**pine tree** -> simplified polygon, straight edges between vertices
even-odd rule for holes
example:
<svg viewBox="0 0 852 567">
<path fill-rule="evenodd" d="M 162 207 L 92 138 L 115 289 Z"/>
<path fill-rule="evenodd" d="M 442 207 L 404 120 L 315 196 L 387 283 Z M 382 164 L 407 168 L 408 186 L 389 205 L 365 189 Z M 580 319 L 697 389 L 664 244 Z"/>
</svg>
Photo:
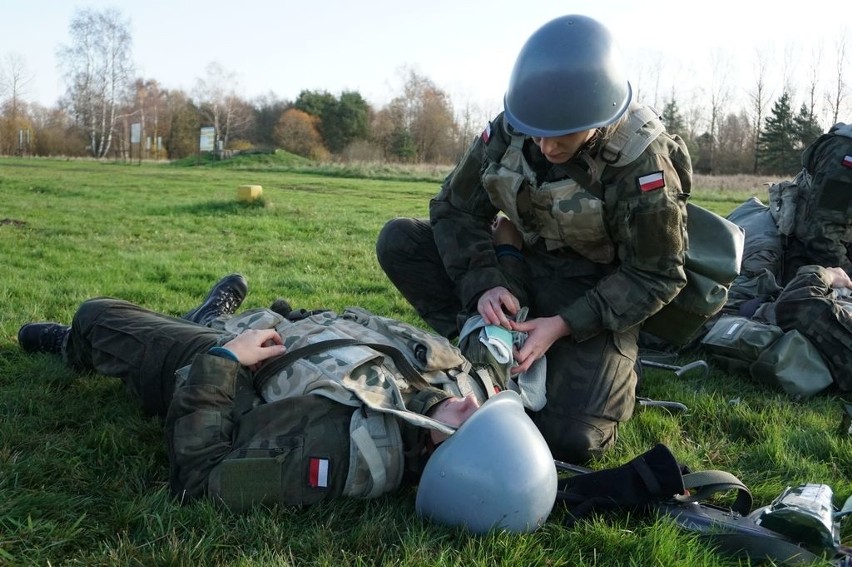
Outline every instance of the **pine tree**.
<svg viewBox="0 0 852 567">
<path fill-rule="evenodd" d="M 822 128 L 812 113 L 805 104 L 802 104 L 798 115 L 794 118 L 794 122 L 798 135 L 798 147 L 800 152 L 818 138 L 823 132 Z"/>
<path fill-rule="evenodd" d="M 661 119 L 666 128 L 666 131 L 671 134 L 676 134 L 686 138 L 686 132 L 685 121 L 682 114 L 679 109 L 676 101 L 673 97 L 665 105 L 661 117 Z"/>
<path fill-rule="evenodd" d="M 785 91 L 774 104 L 769 116 L 766 117 L 763 130 L 759 133 L 758 144 L 758 159 L 760 166 L 763 171 L 777 174 L 790 175 L 796 174 L 801 168 L 800 156 L 801 152 L 799 131 L 796 126 L 790 103 L 790 94 Z"/>
</svg>

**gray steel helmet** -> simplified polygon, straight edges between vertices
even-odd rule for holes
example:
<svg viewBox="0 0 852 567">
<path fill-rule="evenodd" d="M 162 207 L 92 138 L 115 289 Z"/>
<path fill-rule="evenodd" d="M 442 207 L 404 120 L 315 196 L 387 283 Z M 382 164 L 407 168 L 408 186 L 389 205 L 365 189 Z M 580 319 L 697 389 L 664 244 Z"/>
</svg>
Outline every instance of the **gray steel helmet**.
<svg viewBox="0 0 852 567">
<path fill-rule="evenodd" d="M 632 98 L 632 89 L 625 77 L 620 54 L 609 31 L 594 19 L 579 15 L 567 15 L 550 21 L 533 33 L 523 46 L 514 65 L 504 103 L 505 115 L 511 127 L 524 134 L 532 136 L 555 137 L 605 126 L 617 120 L 627 109 Z"/>
<path fill-rule="evenodd" d="M 546 520 L 554 506 L 557 487 L 557 472 L 551 452 L 539 431 L 525 412 L 519 394 L 506 390 L 487 400 L 458 430 L 439 446 L 426 464 L 417 490 L 416 509 L 419 515 L 440 524 L 465 527 L 472 532 L 483 534 L 491 530 L 504 530 L 517 533 L 533 532 Z"/>
</svg>

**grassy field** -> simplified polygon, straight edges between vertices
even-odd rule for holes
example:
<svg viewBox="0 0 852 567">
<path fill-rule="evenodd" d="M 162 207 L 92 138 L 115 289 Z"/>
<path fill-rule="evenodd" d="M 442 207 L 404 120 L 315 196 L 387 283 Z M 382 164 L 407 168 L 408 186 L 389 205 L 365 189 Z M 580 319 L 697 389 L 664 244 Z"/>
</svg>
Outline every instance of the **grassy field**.
<svg viewBox="0 0 852 567">
<path fill-rule="evenodd" d="M 167 460 L 160 422 L 143 416 L 125 397 L 120 381 L 97 375 L 74 375 L 54 357 L 23 355 L 15 337 L 21 323 L 37 320 L 69 321 L 78 303 L 92 296 L 117 296 L 175 316 L 194 307 L 218 278 L 235 270 L 246 275 L 252 288 L 244 306 L 264 306 L 284 296 L 296 307 L 341 309 L 352 304 L 421 325 L 413 311 L 386 279 L 375 260 L 374 239 L 383 222 L 394 216 L 423 216 L 444 171 L 361 167 L 362 178 L 341 167 L 314 168 L 296 163 L 242 161 L 225 167 L 162 164 L 112 164 L 87 161 L 0 159 L 0 565 L 202 565 L 241 566 L 340 565 L 604 565 L 721 566 L 747 564 L 724 556 L 664 518 L 608 514 L 566 529 L 559 509 L 542 529 L 530 535 L 493 534 L 483 538 L 425 523 L 414 514 L 414 489 L 371 501 L 339 501 L 304 510 L 277 508 L 235 516 L 206 501 L 182 507 L 168 496 Z M 689 411 L 677 414 L 658 408 L 637 408 L 614 450 L 594 467 L 616 466 L 662 441 L 692 470 L 726 469 L 751 487 L 757 505 L 766 505 L 787 486 L 813 481 L 833 487 L 836 505 L 852 493 L 852 439 L 839 435 L 840 398 L 827 394 L 802 402 L 789 399 L 778 390 L 714 370 L 705 378 L 649 369 L 641 395 L 686 403 Z M 724 215 L 750 195 L 764 196 L 763 179 L 697 179 L 693 200 Z M 263 202 L 248 205 L 236 201 L 236 187 L 242 184 L 263 185 Z M 852 522 L 845 522 L 842 540 L 852 544 Z"/>
</svg>

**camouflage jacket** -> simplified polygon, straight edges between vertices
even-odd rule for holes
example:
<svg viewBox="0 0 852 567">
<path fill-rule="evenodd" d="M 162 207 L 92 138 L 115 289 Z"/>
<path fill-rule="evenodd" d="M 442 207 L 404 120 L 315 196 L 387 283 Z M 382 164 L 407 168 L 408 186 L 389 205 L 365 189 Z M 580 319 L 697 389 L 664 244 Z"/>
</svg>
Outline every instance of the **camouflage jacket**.
<svg viewBox="0 0 852 567">
<path fill-rule="evenodd" d="M 566 164 L 550 165 L 531 138 L 512 133 L 502 114 L 490 123 L 444 182 L 441 191 L 430 203 L 430 217 L 437 245 L 449 275 L 456 282 L 463 305 L 472 311 L 480 294 L 500 285 L 521 296 L 499 269 L 491 237 L 491 222 L 500 210 L 522 229 L 527 246 L 542 246 L 556 255 L 561 247 L 568 247 L 607 268 L 604 275 L 582 298 L 567 305 L 537 306 L 564 317 L 577 340 L 584 340 L 604 330 L 624 330 L 642 322 L 672 300 L 685 285 L 684 259 L 687 246 L 685 201 L 691 188 L 691 163 L 683 141 L 664 132 L 658 120 L 652 132 L 646 124 L 622 137 L 628 145 L 636 138 L 644 138 L 642 153 L 627 163 L 607 153 L 611 146 L 594 142 Z M 495 182 L 505 187 L 498 198 L 493 187 Z M 585 213 L 582 227 L 577 228 L 581 208 Z M 565 179 L 576 182 L 565 192 Z"/>
<path fill-rule="evenodd" d="M 338 465 L 340 495 L 370 498 L 398 487 L 407 469 L 416 474 L 423 465 L 421 448 L 426 430 L 433 429 L 449 434 L 454 430 L 426 416 L 430 409 L 449 397 L 473 393 L 482 401 L 486 392 L 467 360 L 445 339 L 398 321 L 377 316 L 355 307 L 340 314 L 320 310 L 294 322 L 266 309 L 254 309 L 223 321 L 221 345 L 247 329 L 276 328 L 289 352 L 267 362 L 253 374 L 231 359 L 204 353 L 198 355 L 189 367 L 180 370 L 167 418 L 172 492 L 190 497 L 206 493 L 230 503 L 239 500 L 227 492 L 254 482 L 252 489 L 257 494 L 285 490 L 276 501 L 292 504 L 307 504 L 322 496 L 300 493 L 297 486 L 309 472 L 270 470 L 290 458 L 295 469 L 308 463 L 287 455 L 325 437 L 348 453 L 326 460 Z M 330 413 L 347 412 L 347 432 L 331 425 Z M 335 402 L 313 411 L 317 397 Z M 263 474 L 273 477 L 273 490 L 263 485 Z"/>
<path fill-rule="evenodd" d="M 821 266 L 811 265 L 800 268 L 772 305 L 772 314 L 760 313 L 786 331 L 794 329 L 806 337 L 819 351 L 839 388 L 845 391 L 852 391 L 852 315 L 852 299 L 841 296 L 829 284 L 829 278 L 825 269 Z"/>
</svg>

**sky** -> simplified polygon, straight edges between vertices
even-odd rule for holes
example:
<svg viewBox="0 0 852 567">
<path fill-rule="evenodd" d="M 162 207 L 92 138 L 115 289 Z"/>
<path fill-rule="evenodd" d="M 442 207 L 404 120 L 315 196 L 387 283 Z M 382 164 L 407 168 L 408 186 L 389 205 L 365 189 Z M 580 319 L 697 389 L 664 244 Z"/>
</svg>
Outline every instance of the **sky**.
<svg viewBox="0 0 852 567">
<path fill-rule="evenodd" d="M 141 2 L 45 0 L 5 0 L 0 16 L 0 69 L 9 53 L 20 55 L 32 80 L 25 86 L 24 99 L 52 107 L 66 90 L 56 54 L 60 46 L 70 44 L 69 26 L 76 10 L 116 8 L 130 24 L 137 76 L 157 80 L 163 87 L 191 92 L 197 79 L 204 78 L 206 65 L 215 61 L 237 78 L 236 92 L 249 100 L 271 94 L 282 100 L 294 100 L 302 90 L 325 90 L 335 95 L 354 90 L 378 108 L 400 93 L 407 69 L 415 71 L 449 94 L 456 107 L 472 104 L 486 112 L 499 112 L 515 56 L 529 35 L 552 18 L 571 13 L 593 16 L 612 30 L 628 60 L 628 76 L 635 85 L 650 77 L 650 70 L 665 66 L 666 85 L 657 85 L 654 91 L 678 89 L 706 81 L 712 62 L 724 58 L 735 82 L 748 82 L 757 49 L 772 50 L 773 73 L 806 73 L 816 43 L 822 41 L 824 58 L 835 57 L 837 37 L 849 33 L 844 20 L 847 4 L 838 0 L 817 0 L 805 10 L 783 9 L 782 3 L 759 0 L 593 0 L 429 0 L 421 3 L 402 0 L 210 0 L 146 0 Z M 848 47 L 852 57 L 852 38 Z"/>
</svg>

